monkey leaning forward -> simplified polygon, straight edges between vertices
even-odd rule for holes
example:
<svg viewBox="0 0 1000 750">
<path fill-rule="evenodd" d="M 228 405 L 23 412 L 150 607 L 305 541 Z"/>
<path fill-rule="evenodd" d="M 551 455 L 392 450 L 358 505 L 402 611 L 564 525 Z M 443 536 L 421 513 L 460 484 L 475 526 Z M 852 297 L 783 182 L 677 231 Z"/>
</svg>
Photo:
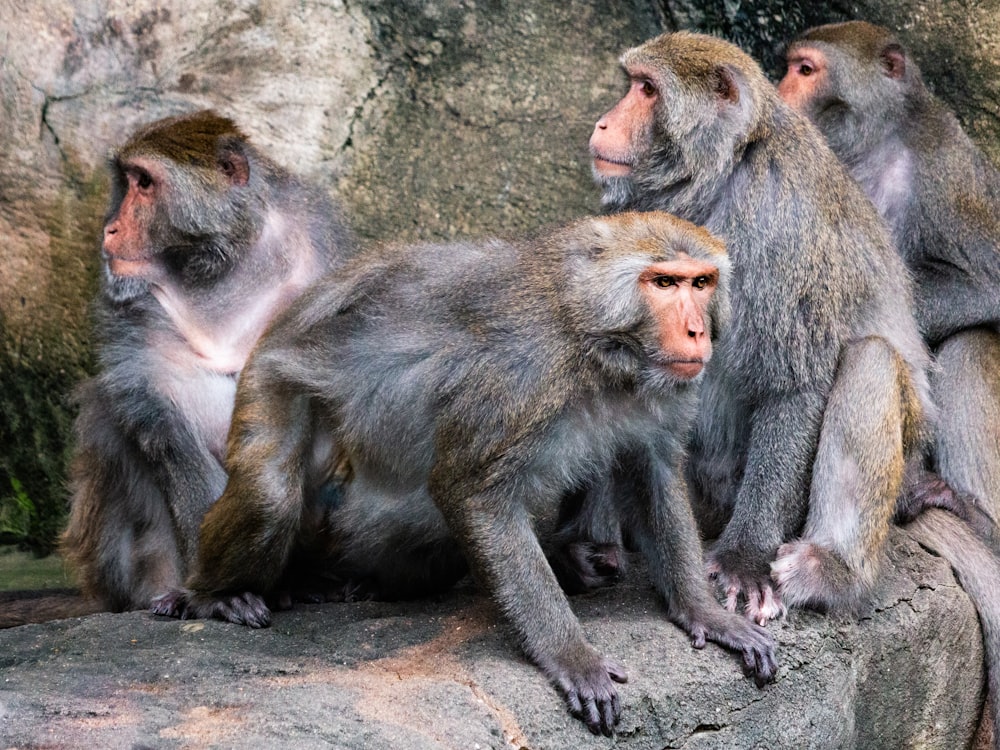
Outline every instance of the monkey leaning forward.
<svg viewBox="0 0 1000 750">
<path fill-rule="evenodd" d="M 147 607 L 154 595 L 181 584 L 193 561 L 201 518 L 225 487 L 224 450 L 237 379 L 249 352 L 268 322 L 312 281 L 351 253 L 353 244 L 337 210 L 319 189 L 304 184 L 259 152 L 230 119 L 205 111 L 157 121 L 140 129 L 111 157 L 112 197 L 101 246 L 101 291 L 95 305 L 99 373 L 79 388 L 75 451 L 70 468 L 71 510 L 61 549 L 75 569 L 84 592 L 114 611 Z"/>
<path fill-rule="evenodd" d="M 305 570 L 350 593 L 389 598 L 441 590 L 461 576 L 468 565 L 514 627 L 528 656 L 541 668 L 592 732 L 611 733 L 621 714 L 615 682 L 626 681 L 625 670 L 589 645 L 543 553 L 542 541 L 558 517 L 561 500 L 576 489 L 615 504 L 615 516 L 648 559 L 652 581 L 666 602 L 668 617 L 690 634 L 697 648 L 710 640 L 741 653 L 746 668 L 761 685 L 775 676 L 774 643 L 768 632 L 717 605 L 704 578 L 702 552 L 683 477 L 684 439 L 697 407 L 697 381 L 726 317 L 729 268 L 723 245 L 702 229 L 664 213 L 585 219 L 529 241 L 370 249 L 315 286 L 278 318 L 250 357 L 239 384 L 228 452 L 229 483 L 202 525 L 198 562 L 184 589 L 157 598 L 153 612 L 183 617 L 216 617 L 257 627 L 271 622 L 264 597 L 294 585 Z"/>
</svg>

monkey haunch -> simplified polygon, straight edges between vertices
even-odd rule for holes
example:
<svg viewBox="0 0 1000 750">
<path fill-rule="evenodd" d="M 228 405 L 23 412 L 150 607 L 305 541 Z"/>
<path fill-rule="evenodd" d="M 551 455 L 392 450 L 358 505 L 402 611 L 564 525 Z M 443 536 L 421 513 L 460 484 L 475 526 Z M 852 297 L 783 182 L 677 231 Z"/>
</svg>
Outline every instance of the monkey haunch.
<svg viewBox="0 0 1000 750">
<path fill-rule="evenodd" d="M 618 516 L 649 561 L 652 579 L 666 600 L 668 616 L 690 633 L 697 647 L 710 639 L 742 653 L 746 666 L 761 684 L 774 676 L 773 642 L 766 632 L 717 606 L 704 582 L 701 550 L 684 483 L 682 442 L 697 404 L 695 384 L 725 309 L 726 259 L 722 245 L 701 229 L 664 214 L 631 215 L 583 221 L 530 242 L 372 250 L 306 294 L 261 340 L 240 380 L 228 457 L 230 483 L 202 526 L 199 560 L 186 592 L 168 593 L 153 606 L 158 614 L 219 617 L 256 626 L 269 624 L 269 613 L 260 595 L 276 589 L 292 555 L 310 557 L 320 571 L 386 596 L 410 595 L 448 586 L 464 572 L 466 560 L 521 636 L 525 650 L 565 695 L 571 709 L 595 731 L 610 732 L 621 710 L 613 681 L 625 681 L 624 670 L 589 646 L 542 552 L 539 539 L 556 518 L 561 498 L 579 487 L 606 494 L 605 484 L 620 484 Z M 312 490 L 328 479 L 326 467 L 346 465 L 334 500 L 325 502 Z"/>
<path fill-rule="evenodd" d="M 258 152 L 232 122 L 209 111 L 158 121 L 138 131 L 111 159 L 113 193 L 102 244 L 102 291 L 96 305 L 100 374 L 83 385 L 78 395 L 81 410 L 76 425 L 77 445 L 71 468 L 71 514 L 62 549 L 76 566 L 84 591 L 114 610 L 147 607 L 154 594 L 181 583 L 193 559 L 201 518 L 226 485 L 222 459 L 238 374 L 252 346 L 274 314 L 351 248 L 347 235 L 327 197 L 307 187 Z"/>
<path fill-rule="evenodd" d="M 708 554 L 710 566 L 725 591 L 730 609 L 744 596 L 748 615 L 763 622 L 782 613 L 785 602 L 853 610 L 865 599 L 873 584 L 902 479 L 904 460 L 920 447 L 923 413 L 928 404 L 927 356 L 914 323 L 907 275 L 874 209 L 808 121 L 783 103 L 754 61 L 732 45 L 708 36 L 679 33 L 661 36 L 623 54 L 622 63 L 631 85 L 625 97 L 597 123 L 591 139 L 595 176 L 604 188 L 604 202 L 612 209 L 664 209 L 706 226 L 725 240 L 733 263 L 731 317 L 708 369 L 691 448 L 692 493 L 709 533 L 722 533 Z"/>
</svg>

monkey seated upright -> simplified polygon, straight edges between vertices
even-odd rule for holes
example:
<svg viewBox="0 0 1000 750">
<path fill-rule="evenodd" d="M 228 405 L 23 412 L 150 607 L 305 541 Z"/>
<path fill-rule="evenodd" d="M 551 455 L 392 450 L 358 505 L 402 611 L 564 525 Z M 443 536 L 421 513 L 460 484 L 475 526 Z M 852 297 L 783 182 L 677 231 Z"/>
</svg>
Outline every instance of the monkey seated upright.
<svg viewBox="0 0 1000 750">
<path fill-rule="evenodd" d="M 322 574 L 364 585 L 378 597 L 410 595 L 450 586 L 469 566 L 515 628 L 528 655 L 563 693 L 571 710 L 594 732 L 610 734 L 621 713 L 615 682 L 625 682 L 625 670 L 589 645 L 543 553 L 541 541 L 556 522 L 562 498 L 584 490 L 599 504 L 616 501 L 617 517 L 648 561 L 652 581 L 667 603 L 667 616 L 690 634 L 697 648 L 712 640 L 741 653 L 746 668 L 761 686 L 775 675 L 774 642 L 765 630 L 717 605 L 705 580 L 701 547 L 684 480 L 684 438 L 697 408 L 697 382 L 727 310 L 728 261 L 721 243 L 701 229 L 662 212 L 583 220 L 530 241 L 371 249 L 309 291 L 278 319 L 252 355 L 240 379 L 228 454 L 229 484 L 202 526 L 198 563 L 185 589 L 158 597 L 153 612 L 182 617 L 215 617 L 259 627 L 271 622 L 264 597 L 286 585 L 289 560 L 311 559 Z"/>
</svg>

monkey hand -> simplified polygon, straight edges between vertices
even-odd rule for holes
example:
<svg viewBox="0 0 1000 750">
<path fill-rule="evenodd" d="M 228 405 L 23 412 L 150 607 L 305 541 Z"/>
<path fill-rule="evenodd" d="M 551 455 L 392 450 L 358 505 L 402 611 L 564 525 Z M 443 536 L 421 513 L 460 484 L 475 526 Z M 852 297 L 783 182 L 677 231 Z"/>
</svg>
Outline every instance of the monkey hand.
<svg viewBox="0 0 1000 750">
<path fill-rule="evenodd" d="M 694 647 L 701 650 L 708 640 L 742 654 L 744 675 L 753 677 L 757 686 L 761 687 L 774 680 L 777 669 L 774 639 L 768 631 L 740 616 L 726 612 L 712 603 L 711 609 L 687 614 L 676 619 L 679 625 L 689 633 Z"/>
<path fill-rule="evenodd" d="M 255 628 L 269 627 L 271 619 L 270 611 L 262 597 L 252 592 L 219 596 L 199 594 L 189 589 L 174 589 L 153 599 L 149 610 L 154 614 L 184 619 L 201 619 L 214 618 Z"/>
<path fill-rule="evenodd" d="M 584 722 L 592 734 L 600 733 L 610 737 L 620 718 L 621 706 L 617 690 L 612 682 L 627 683 L 627 673 L 620 664 L 601 655 L 587 644 L 572 653 L 539 662 L 539 666 L 563 695 L 572 715 Z"/>
<path fill-rule="evenodd" d="M 747 564 L 744 555 L 727 551 L 718 544 L 706 553 L 706 567 L 708 575 L 725 594 L 725 607 L 730 612 L 736 612 L 740 599 L 744 599 L 744 612 L 747 617 L 760 626 L 766 625 L 770 620 L 782 618 L 786 615 L 786 609 L 771 577 L 769 565 L 766 560 L 763 567 Z"/>
</svg>

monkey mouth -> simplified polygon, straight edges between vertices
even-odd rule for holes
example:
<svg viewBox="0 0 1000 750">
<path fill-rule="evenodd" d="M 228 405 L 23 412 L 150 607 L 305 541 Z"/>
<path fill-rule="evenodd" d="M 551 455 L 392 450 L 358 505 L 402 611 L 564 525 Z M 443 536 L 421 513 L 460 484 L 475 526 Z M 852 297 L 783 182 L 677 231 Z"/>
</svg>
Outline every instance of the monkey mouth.
<svg viewBox="0 0 1000 750">
<path fill-rule="evenodd" d="M 705 363 L 703 359 L 686 359 L 682 360 L 677 359 L 662 362 L 660 366 L 670 374 L 678 378 L 685 380 L 690 380 L 696 377 L 703 370 Z"/>
<path fill-rule="evenodd" d="M 143 256 L 133 257 L 126 257 L 118 256 L 105 252 L 104 257 L 105 262 L 109 271 L 113 276 L 120 277 L 128 277 L 141 276 L 148 272 L 149 266 L 149 259 Z"/>
<path fill-rule="evenodd" d="M 615 159 L 607 156 L 596 151 L 591 152 L 593 167 L 599 174 L 606 176 L 625 176 L 631 173 L 633 166 L 632 162 L 622 159 Z"/>
</svg>

